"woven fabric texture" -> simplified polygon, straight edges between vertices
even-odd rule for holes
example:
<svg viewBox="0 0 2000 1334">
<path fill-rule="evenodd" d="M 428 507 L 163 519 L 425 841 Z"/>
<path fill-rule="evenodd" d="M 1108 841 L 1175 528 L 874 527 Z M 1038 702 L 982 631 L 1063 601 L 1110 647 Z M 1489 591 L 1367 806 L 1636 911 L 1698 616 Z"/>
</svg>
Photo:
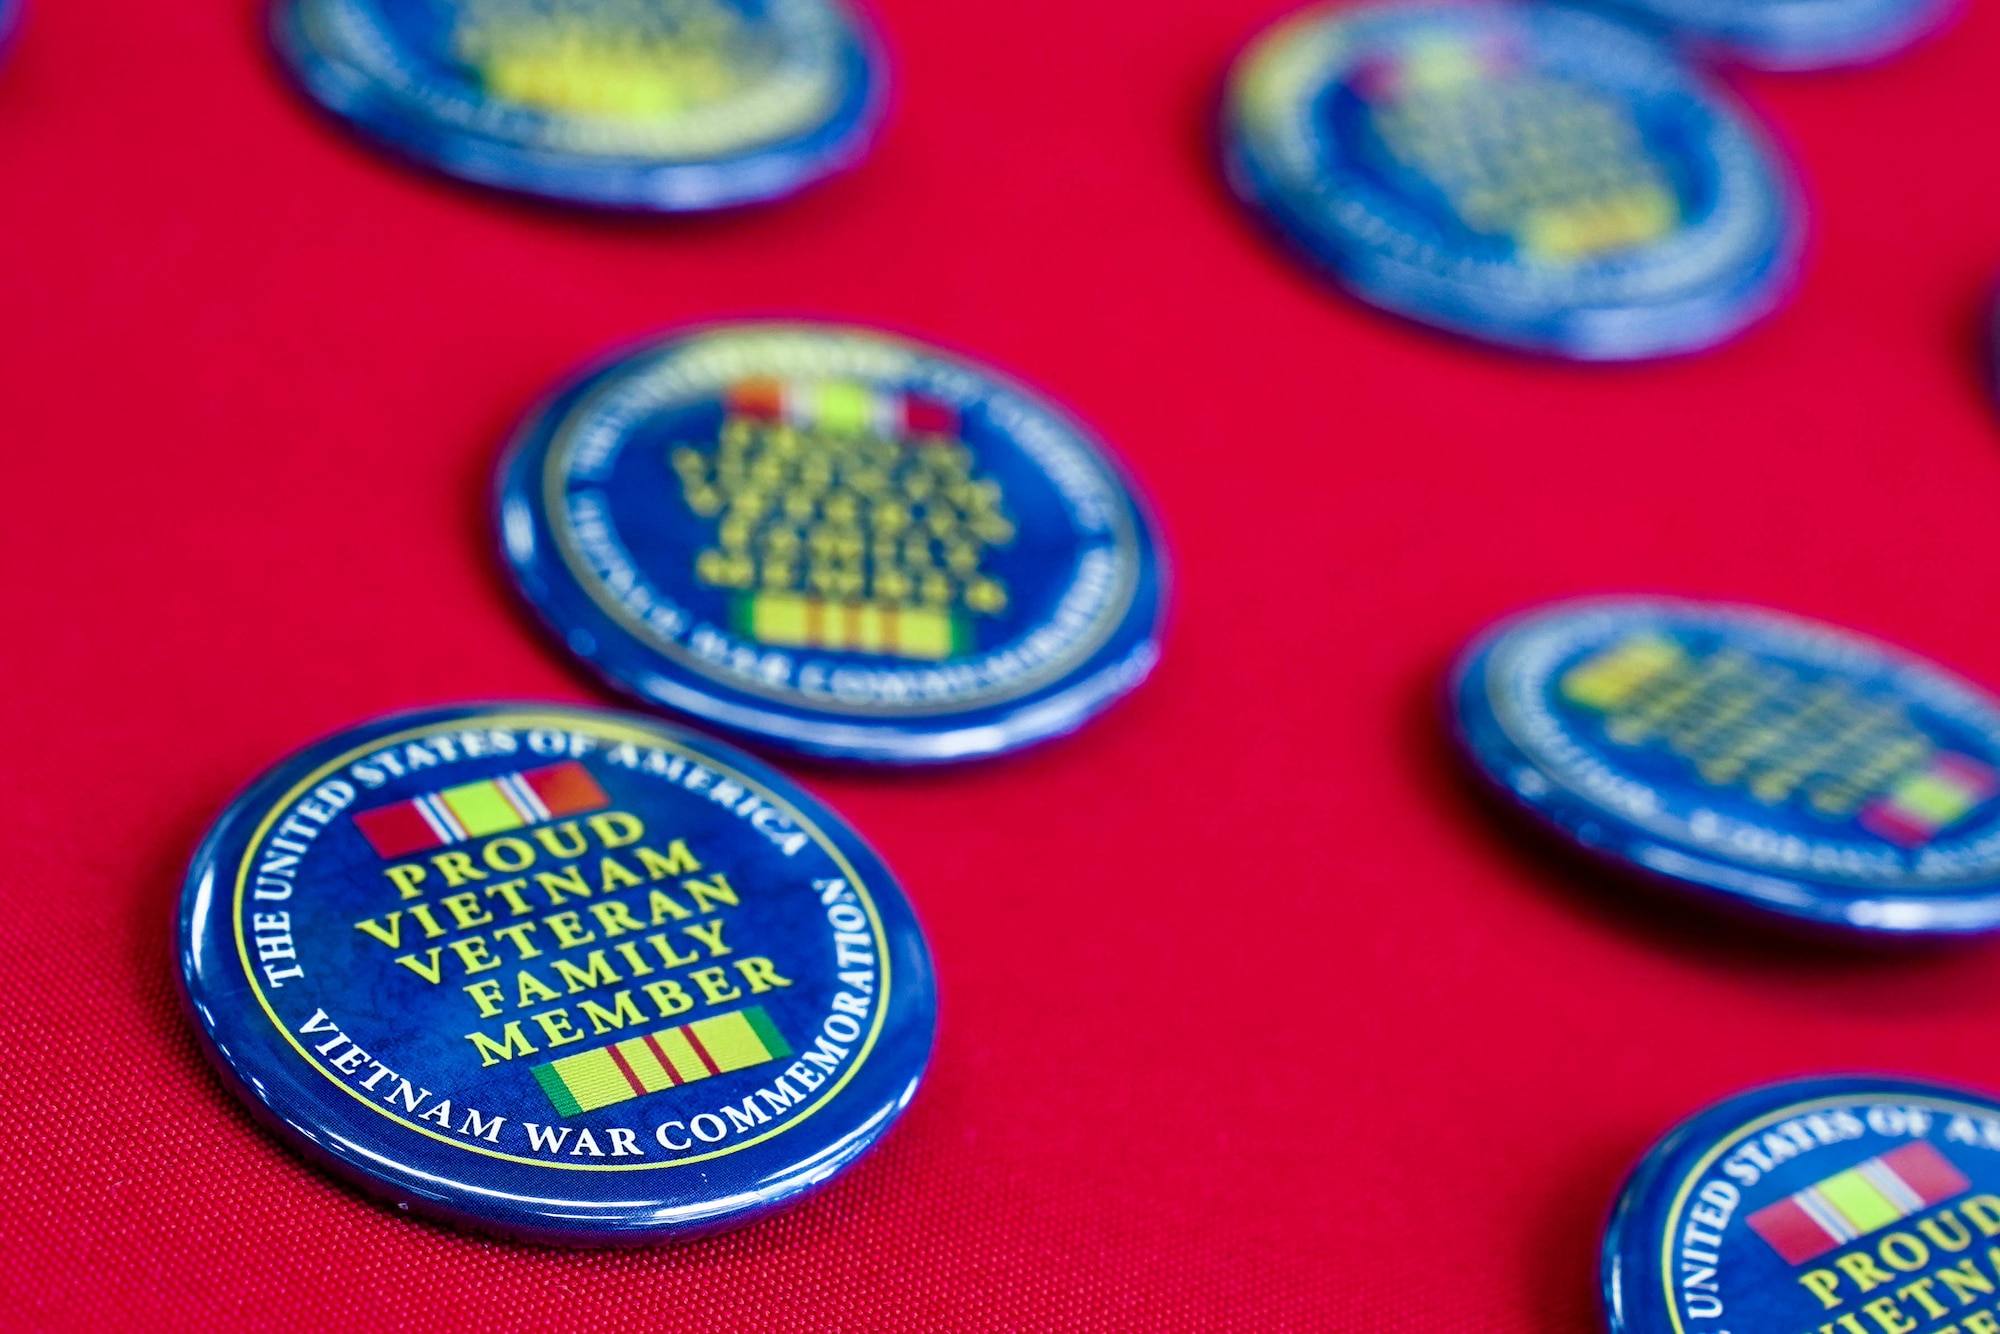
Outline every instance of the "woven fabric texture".
<svg viewBox="0 0 2000 1334">
<path fill-rule="evenodd" d="M 2000 433 L 1982 387 L 1977 334 L 2000 249 L 2000 180 L 1981 145 L 2000 115 L 2000 10 L 1978 6 L 1948 35 L 1873 71 L 1737 81 L 1797 159 L 1816 223 L 1799 299 L 1733 347 L 1660 366 L 1584 370 L 1493 354 L 1383 319 L 1315 286 L 1239 217 L 1210 168 L 1210 102 L 1229 54 L 1283 6 L 1184 0 L 879 5 L 897 62 L 896 107 L 878 152 L 860 171 L 781 206 L 689 222 L 591 218 L 499 199 L 405 170 L 350 142 L 279 84 L 249 5 L 38 0 L 0 82 L 0 389 L 6 450 L 0 512 L 0 1070 L 15 1104 L 0 1120 L 0 1325 L 53 1330 L 1395 1330 L 1421 1334 L 1579 1334 L 1594 1329 L 1597 1229 L 1627 1165 L 1681 1115 L 1744 1084 L 1818 1069 L 1887 1068 L 2000 1087 L 1993 949 L 1874 954 L 1805 947 L 1648 904 L 1515 835 L 1467 793 L 1435 724 L 1436 679 L 1453 648 L 1484 620 L 1542 596 L 1631 588 L 1747 598 L 1853 624 L 2000 683 Z M 687 320 L 770 314 L 875 322 L 969 351 L 1048 389 L 1111 439 L 1156 497 L 1178 561 L 1174 620 L 1158 678 L 1077 737 L 1007 761 L 916 777 L 790 767 L 883 850 L 928 923 L 942 980 L 943 1030 L 928 1085 L 879 1152 L 784 1217 L 702 1245 L 631 1254 L 554 1253 L 472 1239 L 394 1216 L 323 1180 L 254 1127 L 204 1067 L 174 1000 L 170 923 L 184 863 L 209 819 L 261 767 L 321 734 L 389 709 L 472 698 L 600 699 L 514 612 L 489 553 L 485 489 L 507 426 L 560 373 L 611 344 Z"/>
</svg>

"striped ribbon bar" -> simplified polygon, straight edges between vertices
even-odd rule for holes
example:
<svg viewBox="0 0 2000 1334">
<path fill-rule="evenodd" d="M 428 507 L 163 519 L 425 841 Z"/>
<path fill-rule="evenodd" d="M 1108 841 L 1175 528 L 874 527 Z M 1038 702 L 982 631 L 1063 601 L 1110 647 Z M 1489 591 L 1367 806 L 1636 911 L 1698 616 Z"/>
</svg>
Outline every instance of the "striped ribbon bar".
<svg viewBox="0 0 2000 1334">
<path fill-rule="evenodd" d="M 740 1070 L 792 1055 L 791 1050 L 760 1005 L 637 1037 L 533 1067 L 533 1074 L 560 1114 L 568 1117 L 716 1075 Z"/>
<path fill-rule="evenodd" d="M 940 609 L 874 602 L 849 602 L 793 593 L 772 593 L 739 596 L 733 607 L 736 628 L 759 643 L 781 647 L 805 647 L 937 661 L 969 648 L 969 628 L 962 618 Z"/>
<path fill-rule="evenodd" d="M 567 816 L 598 810 L 610 805 L 609 798 L 581 762 L 572 760 L 457 786 L 355 814 L 355 825 L 381 858 L 388 859 Z"/>
<path fill-rule="evenodd" d="M 1909 849 L 1924 845 L 2000 791 L 2000 776 L 1990 767 L 1956 752 L 1941 752 L 1933 756 L 1926 767 L 1897 781 L 1888 793 L 1865 806 L 1858 817 L 1862 827 L 1880 837 Z"/>
<path fill-rule="evenodd" d="M 785 423 L 801 429 L 816 429 L 833 435 L 876 435 L 890 439 L 918 439 L 956 435 L 959 424 L 955 409 L 936 400 L 855 382 L 751 380 L 732 385 L 724 397 L 729 413 L 755 420 Z"/>
<path fill-rule="evenodd" d="M 1360 61 L 1346 81 L 1366 99 L 1374 103 L 1396 102 L 1417 93 L 1445 93 L 1469 88 L 1519 73 L 1522 63 L 1519 53 L 1507 42 L 1469 38 L 1431 40 L 1392 55 L 1373 55 Z"/>
<path fill-rule="evenodd" d="M 1970 1189 L 1971 1182 L 1931 1143 L 1919 1140 L 1865 1161 L 1749 1215 L 1748 1224 L 1790 1265 L 1799 1265 Z"/>
</svg>

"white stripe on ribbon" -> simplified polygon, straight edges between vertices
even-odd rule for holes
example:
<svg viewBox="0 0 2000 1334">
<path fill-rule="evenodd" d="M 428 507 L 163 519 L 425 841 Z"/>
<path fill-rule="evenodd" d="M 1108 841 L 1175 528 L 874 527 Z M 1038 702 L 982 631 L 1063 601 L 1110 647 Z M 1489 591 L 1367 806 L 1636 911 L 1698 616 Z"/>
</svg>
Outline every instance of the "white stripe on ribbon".
<svg viewBox="0 0 2000 1334">
<path fill-rule="evenodd" d="M 466 839 L 466 833 L 455 816 L 437 794 L 428 794 L 414 799 L 414 805 L 441 842 L 455 843 Z"/>
<path fill-rule="evenodd" d="M 527 824 L 539 823 L 551 818 L 551 813 L 531 787 L 517 773 L 503 776 L 496 780 L 496 785 L 517 814 Z"/>
<path fill-rule="evenodd" d="M 816 397 L 813 385 L 793 382 L 783 382 L 780 387 L 780 416 L 785 423 L 797 429 L 804 430 L 814 427 L 814 406 Z"/>
<path fill-rule="evenodd" d="M 1792 1198 L 1811 1219 L 1838 1242 L 1846 1242 L 1860 1235 L 1858 1231 L 1836 1207 L 1822 1195 L 1816 1186 L 1794 1194 Z"/>
<path fill-rule="evenodd" d="M 877 436 L 894 441 L 907 435 L 906 397 L 902 393 L 884 392 L 874 392 L 872 396 L 873 406 L 872 416 Z"/>
<path fill-rule="evenodd" d="M 1859 1166 L 1859 1172 L 1906 1216 L 1924 1208 L 1923 1199 L 1885 1163 L 1880 1158 L 1867 1160 Z"/>
</svg>

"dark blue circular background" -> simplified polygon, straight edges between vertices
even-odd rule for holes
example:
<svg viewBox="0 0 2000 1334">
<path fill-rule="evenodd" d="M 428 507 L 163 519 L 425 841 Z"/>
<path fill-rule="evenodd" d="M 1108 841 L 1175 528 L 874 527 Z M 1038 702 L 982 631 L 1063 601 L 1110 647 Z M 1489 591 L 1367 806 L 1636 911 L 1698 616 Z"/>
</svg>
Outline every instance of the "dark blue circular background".
<svg viewBox="0 0 2000 1334">
<path fill-rule="evenodd" d="M 295 11 L 300 0 L 270 0 L 266 30 L 283 69 L 307 97 L 373 142 L 410 161 L 480 185 L 575 204 L 615 210 L 674 212 L 708 211 L 777 199 L 856 164 L 869 148 L 887 106 L 887 59 L 873 30 L 856 15 L 840 56 L 843 88 L 839 103 L 820 124 L 790 138 L 731 157 L 694 161 L 569 154 L 536 150 L 467 132 L 426 115 L 421 108 L 320 49 L 309 39 Z M 351 0 L 374 5 L 408 41 L 402 52 L 415 68 L 438 85 L 477 93 L 477 86 L 444 48 L 440 0 Z M 761 13 L 765 0 L 726 0 L 742 13 Z"/>
<path fill-rule="evenodd" d="M 979 473 L 999 482 L 1018 533 L 1010 543 L 985 554 L 980 568 L 1004 581 L 1012 596 L 1000 614 L 973 618 L 974 651 L 992 648 L 1047 622 L 1060 601 L 1062 586 L 1045 578 L 1046 570 L 1065 568 L 1069 558 L 1068 542 L 1053 540 L 1068 525 L 1059 493 L 1046 475 L 1018 452 L 990 447 L 999 439 L 998 429 L 976 412 L 963 421 L 962 437 L 979 453 Z M 638 566 L 650 570 L 693 570 L 698 553 L 713 540 L 701 526 L 663 523 L 653 506 L 657 496 L 679 496 L 683 485 L 668 463 L 670 449 L 680 441 L 712 441 L 719 435 L 725 414 L 721 403 L 712 401 L 654 415 L 633 430 L 602 490 L 611 503 L 613 523 Z M 690 583 L 674 584 L 674 595 L 689 611 L 718 625 L 728 624 L 731 590 Z M 589 389 L 583 388 L 566 397 L 549 416 L 558 417 Z"/>
<path fill-rule="evenodd" d="M 2000 879 L 1934 885 L 1866 883 L 1746 862 L 1731 863 L 1713 849 L 1672 841 L 1546 776 L 1542 765 L 1501 727 L 1488 696 L 1486 665 L 1510 632 L 1571 616 L 1618 615 L 1625 604 L 1635 627 L 1668 619 L 1684 644 L 1734 642 L 1726 630 L 1697 622 L 1709 605 L 1663 598 L 1585 598 L 1529 610 L 1484 631 L 1467 646 L 1447 678 L 1447 704 L 1452 735 L 1476 772 L 1506 803 L 1612 866 L 1731 907 L 1747 907 L 1797 923 L 1849 933 L 1902 936 L 1960 934 L 2000 929 Z M 1628 774 L 1668 794 L 1685 793 L 1705 807 L 1778 832 L 1818 839 L 1829 834 L 1829 824 L 1786 805 L 1769 807 L 1735 790 L 1701 783 L 1684 758 L 1648 747 L 1606 747 L 1598 758 L 1616 773 Z M 1849 632 L 1835 632 L 1872 663 L 1868 671 L 1846 679 L 1895 693 L 1932 738 L 1955 746 L 1990 764 L 2000 765 L 1991 740 L 1894 687 L 1898 675 L 1914 667 L 1966 686 L 1947 671 Z M 1751 607 L 1714 606 L 1719 613 L 1770 617 L 1769 636 L 1781 636 L 1785 626 L 1811 624 Z M 1572 740 L 1600 723 L 1568 705 L 1556 705 Z M 1973 831 L 2000 829 L 2000 800 L 1966 826 Z M 1544 776 L 1523 790 L 1523 772 Z M 1857 831 L 1842 831 L 1850 839 L 1871 837 Z"/>
<path fill-rule="evenodd" d="M 597 1246 L 684 1239 L 739 1225 L 786 1204 L 843 1169 L 881 1137 L 911 1097 L 927 1063 L 936 1024 L 935 989 L 927 944 L 906 900 L 884 865 L 840 818 L 775 771 L 725 745 L 641 716 L 525 703 L 457 706 L 385 717 L 317 743 L 275 766 L 233 802 L 204 839 L 188 870 L 179 915 L 180 976 L 201 1044 L 227 1084 L 260 1120 L 313 1162 L 373 1195 L 441 1221 L 546 1244 Z M 236 868 L 272 803 L 318 766 L 378 738 L 445 721 L 470 727 L 501 714 L 549 716 L 587 730 L 596 722 L 643 729 L 728 765 L 797 807 L 845 856 L 868 888 L 889 945 L 890 995 L 875 1046 L 838 1095 L 782 1135 L 700 1164 L 644 1171 L 589 1172 L 533 1167 L 445 1146 L 380 1115 L 303 1061 L 257 1003 L 239 964 L 230 902 Z M 783 1066 L 758 1066 L 568 1118 L 555 1113 L 529 1067 L 620 1039 L 602 1038 L 481 1072 L 460 1035 L 468 1025 L 497 1030 L 506 1018 L 481 1021 L 456 985 L 449 952 L 441 989 L 382 961 L 388 952 L 352 925 L 399 906 L 384 890 L 383 865 L 347 817 L 356 810 L 552 761 L 524 751 L 414 773 L 362 794 L 311 845 L 351 894 L 310 899 L 305 889 L 258 911 L 289 911 L 310 979 L 269 994 L 289 1023 L 300 1022 L 331 988 L 338 990 L 336 1020 L 427 1030 L 399 1041 L 400 1062 L 416 1052 L 427 1071 L 461 1066 L 493 1101 L 479 1110 L 518 1126 L 524 1106 L 557 1123 L 603 1131 L 613 1125 L 648 1127 L 664 1115 L 662 1099 L 695 1098 L 676 1107 L 683 1117 L 742 1100 Z M 771 953 L 795 985 L 756 996 L 796 1052 L 816 1034 L 835 969 L 825 914 L 811 886 L 790 884 L 810 874 L 720 805 L 674 786 L 671 827 L 646 824 L 656 839 L 685 838 L 708 872 L 724 870 L 739 890 L 742 905 L 727 910 L 737 954 Z M 618 808 L 648 819 L 648 786 L 669 787 L 667 780 L 600 763 L 587 766 Z M 681 1019 L 649 1019 L 642 1032 L 708 1017 L 699 1007 Z M 662 1153 L 641 1128 L 641 1144 L 656 1162 Z M 811 843 L 798 856 L 822 856 Z"/>
<path fill-rule="evenodd" d="M 1371 192 L 1389 209 L 1393 200 L 1405 206 L 1394 210 L 1408 229 L 1456 251 L 1498 263 L 1511 259 L 1517 247 L 1512 238 L 1478 232 L 1461 219 L 1440 187 L 1421 172 L 1397 160 L 1381 135 L 1367 101 L 1346 81 L 1336 81 L 1319 95 L 1313 114 L 1326 136 L 1329 165 L 1344 169 L 1353 179 L 1349 187 Z M 1716 206 L 1716 183 L 1707 168 L 1708 113 L 1692 97 L 1631 102 L 1637 128 L 1654 164 L 1667 175 L 1683 217 L 1695 223 L 1707 217 Z"/>
<path fill-rule="evenodd" d="M 1794 1080 L 1753 1089 L 1708 1107 L 1671 1130 L 1630 1173 L 1608 1220 L 1600 1255 L 1601 1296 L 1609 1334 L 1674 1334 L 1664 1298 L 1660 1260 L 1668 1214 L 1681 1184 L 1704 1155 L 1739 1128 L 1793 1105 L 1831 1097 L 1900 1108 L 1908 1098 L 1931 1098 L 1966 1103 L 2000 1119 L 2000 1104 L 1986 1094 L 1900 1077 L 1841 1075 Z M 1730 1221 L 1738 1231 L 1724 1233 L 1725 1314 L 1712 1324 L 1739 1334 L 1801 1334 L 1847 1311 L 1874 1329 L 1850 1288 L 1839 1310 L 1828 1310 L 1798 1286 L 1796 1268 L 1743 1226 L 1743 1220 L 1757 1209 L 1902 1144 L 1926 1138 L 1972 1180 L 1972 1191 L 2000 1191 L 2000 1151 L 1989 1143 L 1972 1150 L 1942 1142 L 1943 1124 L 1932 1124 L 1924 1136 L 1869 1133 L 1846 1143 L 1819 1146 L 1780 1164 L 1745 1192 Z M 1687 1334 L 1707 1334 L 1708 1324 Z"/>
<path fill-rule="evenodd" d="M 1307 191 L 1277 177 L 1259 160 L 1250 132 L 1226 97 L 1220 138 L 1224 172 L 1236 194 L 1260 216 L 1281 243 L 1373 305 L 1448 331 L 1520 349 L 1596 361 L 1648 357 L 1699 349 L 1729 337 L 1776 305 L 1794 274 L 1802 237 L 1795 192 L 1767 148 L 1760 143 L 1772 216 L 1724 272 L 1655 300 L 1624 304 L 1565 293 L 1549 274 L 1546 297 L 1534 300 L 1497 297 L 1478 280 L 1478 273 L 1422 272 L 1357 241 L 1329 217 L 1339 199 L 1364 200 L 1369 215 L 1387 219 L 1400 235 L 1436 247 L 1463 265 L 1512 266 L 1515 241 L 1475 231 L 1459 218 L 1435 183 L 1388 153 L 1359 94 L 1342 78 L 1318 90 L 1309 112 L 1321 175 Z M 1714 141 L 1721 123 L 1749 124 L 1745 113 L 1641 33 L 1593 14 L 1557 6 L 1455 3 L 1365 6 L 1336 16 L 1364 31 L 1369 23 L 1413 23 L 1426 12 L 1439 24 L 1518 37 L 1532 63 L 1574 77 L 1602 72 L 1595 86 L 1624 100 L 1655 163 L 1674 189 L 1685 225 L 1699 225 L 1718 205 Z M 1630 254 L 1577 267 L 1643 273 L 1650 263 L 1646 246 Z"/>
<path fill-rule="evenodd" d="M 810 701 L 757 695 L 676 662 L 614 620 L 579 583 L 554 544 L 543 487 L 548 448 L 568 412 L 628 365 L 682 340 L 743 325 L 681 332 L 607 359 L 570 380 L 528 418 L 501 462 L 495 499 L 501 552 L 522 596 L 555 638 L 613 686 L 652 706 L 692 712 L 709 725 L 755 741 L 828 758 L 894 763 L 946 762 L 1008 751 L 1071 732 L 1138 684 L 1152 667 L 1165 603 L 1166 563 L 1148 507 L 1113 460 L 1075 427 L 1127 504 L 1138 548 L 1138 582 L 1127 609 L 1107 640 L 1062 676 L 1016 698 L 983 704 L 870 713 L 816 708 Z M 1006 511 L 1016 522 L 1016 540 L 986 556 L 987 566 L 1007 582 L 1011 600 L 1003 615 L 973 618 L 978 652 L 1019 638 L 1048 620 L 1072 571 L 1072 543 L 1053 537 L 1070 525 L 1054 485 L 1038 465 L 976 407 L 961 410 L 962 438 L 974 452 L 976 471 L 1001 483 Z M 722 410 L 713 403 L 652 417 L 629 437 L 643 446 L 622 448 L 609 492 L 620 517 L 618 531 L 640 567 L 687 609 L 725 626 L 727 591 L 700 588 L 685 574 L 705 536 L 699 528 L 650 505 L 651 497 L 680 494 L 680 484 L 665 461 L 666 444 L 706 428 L 711 440 Z M 940 358 L 995 389 L 1036 397 L 986 370 L 921 345 L 904 344 L 921 355 Z M 532 551 L 524 558 L 506 532 L 509 509 L 533 516 Z M 869 331 L 819 326 L 767 326 L 823 332 L 832 337 L 886 337 Z M 664 699 L 647 684 L 662 677 L 699 699 Z M 817 656 L 866 667 L 871 659 L 815 649 Z M 787 724 L 747 721 L 733 709 L 755 710 Z"/>
</svg>

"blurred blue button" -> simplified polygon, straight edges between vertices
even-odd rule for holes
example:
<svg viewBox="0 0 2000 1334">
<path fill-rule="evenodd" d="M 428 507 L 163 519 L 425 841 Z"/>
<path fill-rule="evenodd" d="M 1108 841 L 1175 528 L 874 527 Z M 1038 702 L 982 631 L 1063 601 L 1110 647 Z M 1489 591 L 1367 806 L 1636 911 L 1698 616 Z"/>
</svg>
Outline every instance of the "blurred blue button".
<svg viewBox="0 0 2000 1334">
<path fill-rule="evenodd" d="M 0 58 L 4 58 L 20 28 L 26 0 L 0 0 Z"/>
<path fill-rule="evenodd" d="M 1979 932 L 2000 928 L 2000 700 L 1942 668 L 1849 631 L 1758 608 L 1649 597 L 1602 597 L 1557 603 L 1521 614 L 1478 636 L 1453 670 L 1450 691 L 1456 737 L 1475 769 L 1514 808 L 1617 867 L 1715 901 L 1842 932 L 1890 936 Z"/>
<path fill-rule="evenodd" d="M 1597 0 L 1604 5 L 1659 26 L 1701 55 L 1770 70 L 1799 71 L 1865 64 L 1887 58 L 1940 29 L 1960 8 L 1958 0 Z"/>
<path fill-rule="evenodd" d="M 360 134 L 407 159 L 478 184 L 591 207 L 672 212 L 710 210 L 777 198 L 857 162 L 870 144 L 886 103 L 885 60 L 872 30 L 841 0 L 663 0 L 644 4 L 583 0 L 273 0 L 268 29 L 281 63 L 305 94 Z"/>
<path fill-rule="evenodd" d="M 1233 188 L 1288 246 L 1362 300 L 1427 324 L 1515 348 L 1588 360 L 1640 358 L 1697 349 L 1727 338 L 1771 309 L 1789 287 L 1803 231 L 1799 205 L 1785 170 L 1761 130 L 1715 86 L 1649 35 L 1592 13 L 1558 6 L 1418 0 L 1305 10 L 1261 35 L 1235 64 L 1226 93 L 1222 136 L 1225 172 Z"/>
<path fill-rule="evenodd" d="M 1155 526 L 1121 470 L 1081 426 L 1048 401 L 972 362 L 875 331 L 803 324 L 734 324 L 685 331 L 616 357 L 563 386 L 522 425 L 500 468 L 497 517 L 502 545 L 521 594 L 557 640 L 621 691 L 752 740 L 830 758 L 912 764 L 990 756 L 1072 731 L 1136 686 L 1157 660 L 1165 568 Z"/>
</svg>

